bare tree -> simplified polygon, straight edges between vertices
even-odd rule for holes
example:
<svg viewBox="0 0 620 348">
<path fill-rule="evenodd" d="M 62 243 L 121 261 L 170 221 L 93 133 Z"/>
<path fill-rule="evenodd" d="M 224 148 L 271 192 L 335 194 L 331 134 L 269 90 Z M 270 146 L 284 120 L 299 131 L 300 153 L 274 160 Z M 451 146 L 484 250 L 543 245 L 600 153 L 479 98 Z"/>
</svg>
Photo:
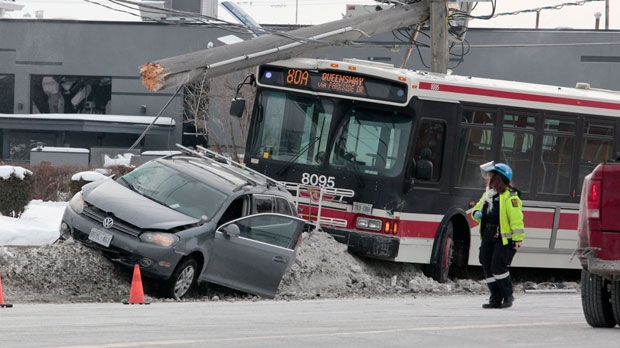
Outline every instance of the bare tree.
<svg viewBox="0 0 620 348">
<path fill-rule="evenodd" d="M 248 103 L 243 117 L 237 118 L 229 114 L 231 100 L 235 95 L 238 84 L 254 69 L 246 69 L 213 78 L 201 80 L 185 86 L 184 104 L 184 130 L 192 129 L 200 144 L 216 152 L 229 155 L 236 161 L 240 161 L 239 153 L 243 153 L 248 132 L 249 116 L 253 103 Z M 247 96 L 246 100 L 252 100 L 255 91 L 248 87 L 241 89 L 242 96 Z"/>
</svg>

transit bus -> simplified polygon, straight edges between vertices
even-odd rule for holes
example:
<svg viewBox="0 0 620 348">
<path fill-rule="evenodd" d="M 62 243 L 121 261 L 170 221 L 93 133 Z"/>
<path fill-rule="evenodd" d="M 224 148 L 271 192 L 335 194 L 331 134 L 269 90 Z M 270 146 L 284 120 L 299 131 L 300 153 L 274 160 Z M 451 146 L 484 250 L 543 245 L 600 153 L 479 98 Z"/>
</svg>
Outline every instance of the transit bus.
<svg viewBox="0 0 620 348">
<path fill-rule="evenodd" d="M 257 87 L 244 157 L 245 165 L 287 185 L 296 196 L 299 214 L 306 219 L 318 221 L 323 229 L 358 255 L 400 262 L 421 264 L 427 275 L 445 283 L 451 271 L 465 270 L 468 265 L 478 265 L 479 230 L 469 214 L 472 206 L 481 196 L 485 183 L 480 174 L 479 165 L 491 161 L 507 163 L 514 171 L 512 184 L 522 193 L 526 238 L 513 262 L 512 267 L 579 269 L 579 261 L 570 257 L 577 245 L 578 205 L 584 176 L 599 163 L 616 157 L 619 151 L 620 117 L 620 93 L 592 88 L 584 82 L 570 88 L 404 70 L 387 64 L 353 59 L 339 61 L 293 58 L 260 66 L 250 82 Z M 233 99 L 231 114 L 241 104 Z"/>
</svg>

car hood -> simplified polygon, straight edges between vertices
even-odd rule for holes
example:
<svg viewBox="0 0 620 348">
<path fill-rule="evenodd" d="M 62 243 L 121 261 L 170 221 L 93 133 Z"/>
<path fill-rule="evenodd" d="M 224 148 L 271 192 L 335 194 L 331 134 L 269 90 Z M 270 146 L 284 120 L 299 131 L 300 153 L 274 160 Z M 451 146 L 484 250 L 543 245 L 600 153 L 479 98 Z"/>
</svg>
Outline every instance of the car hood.
<svg viewBox="0 0 620 348">
<path fill-rule="evenodd" d="M 106 212 L 114 215 L 115 217 L 142 229 L 151 229 L 166 230 L 180 226 L 197 223 L 199 220 L 179 212 L 145 197 L 138 193 L 122 185 L 111 179 L 105 179 L 85 185 L 82 190 L 84 200 L 88 203 Z"/>
</svg>

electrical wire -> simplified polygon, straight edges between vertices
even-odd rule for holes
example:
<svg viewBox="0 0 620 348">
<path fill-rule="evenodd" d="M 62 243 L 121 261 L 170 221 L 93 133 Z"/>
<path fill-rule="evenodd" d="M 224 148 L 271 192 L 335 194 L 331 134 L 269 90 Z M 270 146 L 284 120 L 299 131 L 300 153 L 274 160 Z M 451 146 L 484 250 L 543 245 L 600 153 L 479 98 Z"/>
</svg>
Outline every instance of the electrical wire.
<svg viewBox="0 0 620 348">
<path fill-rule="evenodd" d="M 520 10 L 516 11 L 499 13 L 495 13 L 496 8 L 495 1 L 497 0 L 492 0 L 493 4 L 493 9 L 491 14 L 486 16 L 467 16 L 471 18 L 488 20 L 494 18 L 502 16 L 513 15 L 517 15 L 527 13 L 538 13 L 542 11 L 549 10 L 560 10 L 565 7 L 574 6 L 582 6 L 588 3 L 606 1 L 604 0 L 582 0 L 571 2 L 554 5 L 538 7 L 539 8 Z"/>
<path fill-rule="evenodd" d="M 139 17 L 140 8 L 147 9 L 150 14 L 172 15 L 182 18 L 188 18 L 188 21 L 184 21 L 161 19 L 152 19 L 152 21 L 168 24 L 183 25 L 203 25 L 209 27 L 214 27 L 240 34 L 247 34 L 250 28 L 242 24 L 229 22 L 218 18 L 197 13 L 157 7 L 130 0 L 83 0 L 83 1 L 117 11 Z M 301 43 L 316 43 L 327 44 L 333 47 L 340 46 L 346 46 L 355 48 L 374 47 L 381 47 L 392 50 L 396 47 L 414 47 L 418 52 L 421 64 L 426 68 L 430 68 L 423 59 L 420 49 L 430 47 L 430 43 L 425 43 L 418 40 L 410 42 L 413 32 L 412 28 L 405 28 L 391 31 L 395 41 L 391 44 L 350 41 L 338 43 L 324 40 L 315 40 L 302 37 L 297 37 L 285 31 L 265 28 L 259 29 L 259 33 L 277 35 Z M 480 19 L 487 20 L 501 16 L 535 12 L 546 10 L 559 10 L 567 6 L 579 6 L 592 2 L 599 2 L 605 0 L 583 0 L 555 5 L 502 13 L 496 13 L 496 0 L 491 0 L 492 10 L 489 15 L 479 16 L 474 16 L 462 11 L 451 11 L 447 18 L 449 32 L 456 36 L 465 36 L 468 28 L 456 26 L 452 24 L 458 18 Z M 473 47 L 483 47 L 478 45 L 471 46 L 466 39 L 459 42 L 452 42 L 449 46 L 449 56 L 459 58 L 452 60 L 456 61 L 456 66 L 448 67 L 452 69 L 461 64 L 464 58 Z M 397 5 L 402 5 L 422 1 L 420 0 L 399 1 L 389 0 L 375 0 L 376 2 Z M 430 36 L 421 30 L 420 34 L 426 39 L 430 41 Z M 484 47 L 497 47 L 508 46 L 515 47 L 515 45 L 487 45 Z M 113 7 L 101 2 L 103 1 L 114 4 L 119 7 Z M 543 45 L 539 47 L 546 47 L 553 46 L 553 44 Z M 577 43 L 564 45 L 585 45 Z M 473 8 L 474 10 L 478 4 L 476 3 Z"/>
</svg>

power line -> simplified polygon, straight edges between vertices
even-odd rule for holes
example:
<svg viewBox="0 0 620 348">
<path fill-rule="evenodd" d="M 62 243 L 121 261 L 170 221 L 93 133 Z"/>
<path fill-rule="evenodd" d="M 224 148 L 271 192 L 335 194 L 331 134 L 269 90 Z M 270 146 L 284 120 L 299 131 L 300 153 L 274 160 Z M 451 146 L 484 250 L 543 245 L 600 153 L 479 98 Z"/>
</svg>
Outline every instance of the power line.
<svg viewBox="0 0 620 348">
<path fill-rule="evenodd" d="M 528 13 L 539 13 L 546 10 L 560 10 L 565 7 L 576 6 L 582 6 L 586 4 L 586 3 L 601 2 L 606 0 L 580 0 L 573 2 L 565 3 L 554 5 L 545 6 L 532 9 L 527 9 L 509 12 L 498 13 L 494 13 L 489 16 L 470 16 L 471 18 L 482 19 L 487 19 L 496 18 L 501 16 L 516 15 Z M 493 8 L 493 13 L 495 10 L 495 0 L 493 0 L 494 5 Z"/>
</svg>

